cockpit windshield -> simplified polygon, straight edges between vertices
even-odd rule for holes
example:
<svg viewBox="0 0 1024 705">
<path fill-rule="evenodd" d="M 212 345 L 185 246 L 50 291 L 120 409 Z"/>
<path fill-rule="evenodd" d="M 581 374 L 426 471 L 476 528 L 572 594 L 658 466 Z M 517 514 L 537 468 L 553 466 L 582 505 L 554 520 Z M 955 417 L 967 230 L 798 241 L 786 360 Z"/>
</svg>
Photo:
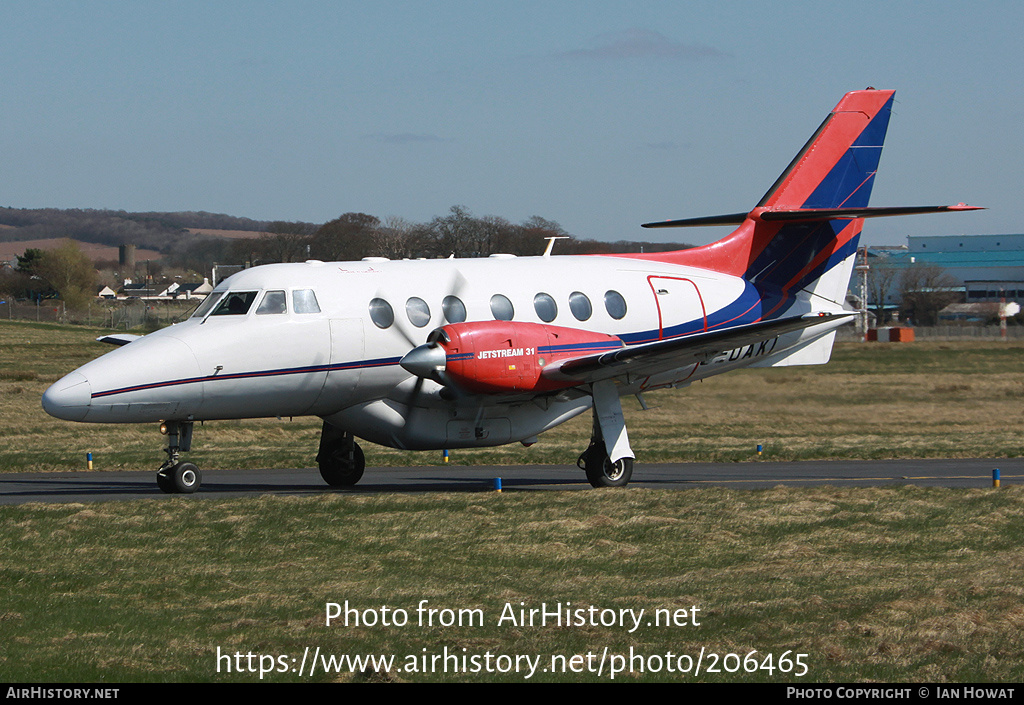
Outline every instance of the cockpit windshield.
<svg viewBox="0 0 1024 705">
<path fill-rule="evenodd" d="M 230 292 L 224 297 L 213 311 L 212 316 L 229 315 L 243 315 L 248 312 L 258 293 L 252 290 L 251 292 Z"/>
<path fill-rule="evenodd" d="M 208 316 L 245 315 L 252 309 L 261 292 L 257 291 L 229 291 L 225 290 L 212 292 L 202 304 L 192 314 L 192 318 L 204 318 Z M 286 290 L 271 290 L 265 292 L 256 310 L 256 315 L 283 314 L 288 312 L 288 299 Z M 320 308 L 315 294 L 312 289 L 298 289 L 291 292 L 292 312 L 300 314 L 320 313 Z"/>
<path fill-rule="evenodd" d="M 192 317 L 199 318 L 203 318 L 221 298 L 225 292 L 223 291 L 215 291 L 210 293 L 206 298 L 197 308 L 192 315 Z"/>
</svg>

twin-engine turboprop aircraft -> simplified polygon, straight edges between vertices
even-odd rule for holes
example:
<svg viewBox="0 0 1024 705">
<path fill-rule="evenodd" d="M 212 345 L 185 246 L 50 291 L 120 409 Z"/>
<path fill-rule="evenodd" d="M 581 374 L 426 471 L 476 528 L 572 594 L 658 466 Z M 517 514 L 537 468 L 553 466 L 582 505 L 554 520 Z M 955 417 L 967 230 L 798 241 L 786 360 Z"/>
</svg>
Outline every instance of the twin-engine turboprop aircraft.
<svg viewBox="0 0 1024 705">
<path fill-rule="evenodd" d="M 109 423 L 160 423 L 168 436 L 167 457 L 156 477 L 165 492 L 194 492 L 201 483 L 200 470 L 179 456 L 190 449 L 194 421 L 312 415 L 324 419 L 317 462 L 327 484 L 346 487 L 360 480 L 366 460 L 355 438 L 404 449 L 451 449 L 535 442 L 540 434 L 592 408 L 593 436 L 577 462 L 593 486 L 625 486 L 634 464 L 619 397 L 688 383 L 739 368 L 821 364 L 829 359 L 836 329 L 856 315 L 843 307 L 863 217 L 972 209 L 966 206 L 873 208 L 867 207 L 893 102 L 893 92 L 870 89 L 847 93 L 760 202 L 749 213 L 648 224 L 644 227 L 737 224 L 735 232 L 708 246 L 668 253 L 598 256 L 531 256 L 396 262 L 371 257 L 360 262 L 265 265 L 241 272 L 223 281 L 187 321 L 142 337 L 111 336 L 121 347 L 79 368 L 52 385 L 42 397 L 46 412 L 64 420 Z"/>
</svg>

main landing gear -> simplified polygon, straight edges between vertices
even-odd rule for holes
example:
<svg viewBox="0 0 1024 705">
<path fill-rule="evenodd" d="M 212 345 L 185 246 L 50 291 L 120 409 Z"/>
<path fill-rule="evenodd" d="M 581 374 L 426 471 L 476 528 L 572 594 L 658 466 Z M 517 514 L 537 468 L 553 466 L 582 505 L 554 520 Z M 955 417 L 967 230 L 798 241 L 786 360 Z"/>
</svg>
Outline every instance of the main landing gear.
<svg viewBox="0 0 1024 705">
<path fill-rule="evenodd" d="M 355 485 L 361 478 L 365 469 L 365 459 L 363 451 L 355 441 L 352 434 L 341 430 L 325 421 L 323 424 L 319 449 L 316 457 L 321 475 L 327 484 L 333 487 L 347 487 Z"/>
<path fill-rule="evenodd" d="M 168 436 L 168 444 L 165 450 L 168 457 L 158 471 L 156 477 L 158 486 L 163 492 L 171 494 L 180 493 L 193 493 L 200 487 L 202 479 L 201 473 L 198 467 L 192 463 L 179 461 L 180 453 L 190 451 L 193 427 L 193 421 L 166 421 L 161 426 L 161 432 Z"/>
<path fill-rule="evenodd" d="M 592 384 L 592 393 L 594 398 L 592 436 L 589 447 L 578 457 L 577 466 L 585 472 L 588 480 L 593 487 L 621 487 L 627 485 L 631 477 L 633 467 L 634 455 L 629 445 L 618 393 L 613 382 L 607 380 Z"/>
<path fill-rule="evenodd" d="M 632 476 L 633 458 L 621 458 L 617 461 L 612 462 L 605 448 L 603 440 L 596 440 L 592 438 L 590 447 L 577 459 L 577 466 L 585 472 L 588 480 L 593 487 L 621 487 L 627 485 Z"/>
</svg>

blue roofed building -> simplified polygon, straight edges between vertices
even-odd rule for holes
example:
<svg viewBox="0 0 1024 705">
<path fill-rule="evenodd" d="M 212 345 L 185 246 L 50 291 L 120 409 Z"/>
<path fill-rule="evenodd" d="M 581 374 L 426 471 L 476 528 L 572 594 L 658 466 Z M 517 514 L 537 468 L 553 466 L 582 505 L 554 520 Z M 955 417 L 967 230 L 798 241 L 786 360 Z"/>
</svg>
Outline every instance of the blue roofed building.
<svg viewBox="0 0 1024 705">
<path fill-rule="evenodd" d="M 903 306 L 903 315 L 913 317 L 913 313 L 907 311 L 903 293 L 907 288 L 908 275 L 913 271 L 920 273 L 918 286 L 923 293 L 943 292 L 949 304 L 975 305 L 1005 301 L 1024 302 L 1024 234 L 999 235 L 909 236 L 907 247 L 867 248 L 868 281 L 867 294 L 869 310 L 883 318 L 888 318 Z M 981 306 L 976 313 L 960 306 L 951 320 L 976 321 L 975 313 L 984 318 Z M 856 271 L 850 289 L 859 296 L 861 290 L 861 275 Z M 863 264 L 865 249 L 856 263 Z"/>
<path fill-rule="evenodd" d="M 977 303 L 989 301 L 999 301 L 1002 296 L 1011 301 L 1024 299 L 1024 234 L 1007 234 L 1007 235 L 919 236 L 909 237 L 906 256 L 913 260 L 935 265 L 944 269 L 964 287 L 965 303 Z"/>
</svg>

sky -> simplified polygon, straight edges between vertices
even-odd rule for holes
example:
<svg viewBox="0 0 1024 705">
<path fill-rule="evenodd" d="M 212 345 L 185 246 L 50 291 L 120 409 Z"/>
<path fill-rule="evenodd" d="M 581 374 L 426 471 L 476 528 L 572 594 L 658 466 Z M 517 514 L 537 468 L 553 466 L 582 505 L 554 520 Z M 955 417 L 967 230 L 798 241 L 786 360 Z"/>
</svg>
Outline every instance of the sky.
<svg viewBox="0 0 1024 705">
<path fill-rule="evenodd" d="M 796 2 L 543 0 L 493 1 L 201 1 L 0 0 L 0 206 L 215 212 L 264 220 L 323 222 L 352 211 L 419 222 L 445 215 L 453 205 L 519 222 L 538 214 L 581 238 L 710 242 L 728 233 L 719 228 L 643 230 L 641 222 L 738 212 L 753 207 L 844 93 L 869 86 L 896 90 L 896 103 L 872 197 L 874 206 L 968 204 L 988 207 L 980 212 L 868 220 L 863 242 L 904 245 L 906 236 L 1024 233 L 1017 207 L 1024 181 L 1024 2 Z"/>
</svg>

